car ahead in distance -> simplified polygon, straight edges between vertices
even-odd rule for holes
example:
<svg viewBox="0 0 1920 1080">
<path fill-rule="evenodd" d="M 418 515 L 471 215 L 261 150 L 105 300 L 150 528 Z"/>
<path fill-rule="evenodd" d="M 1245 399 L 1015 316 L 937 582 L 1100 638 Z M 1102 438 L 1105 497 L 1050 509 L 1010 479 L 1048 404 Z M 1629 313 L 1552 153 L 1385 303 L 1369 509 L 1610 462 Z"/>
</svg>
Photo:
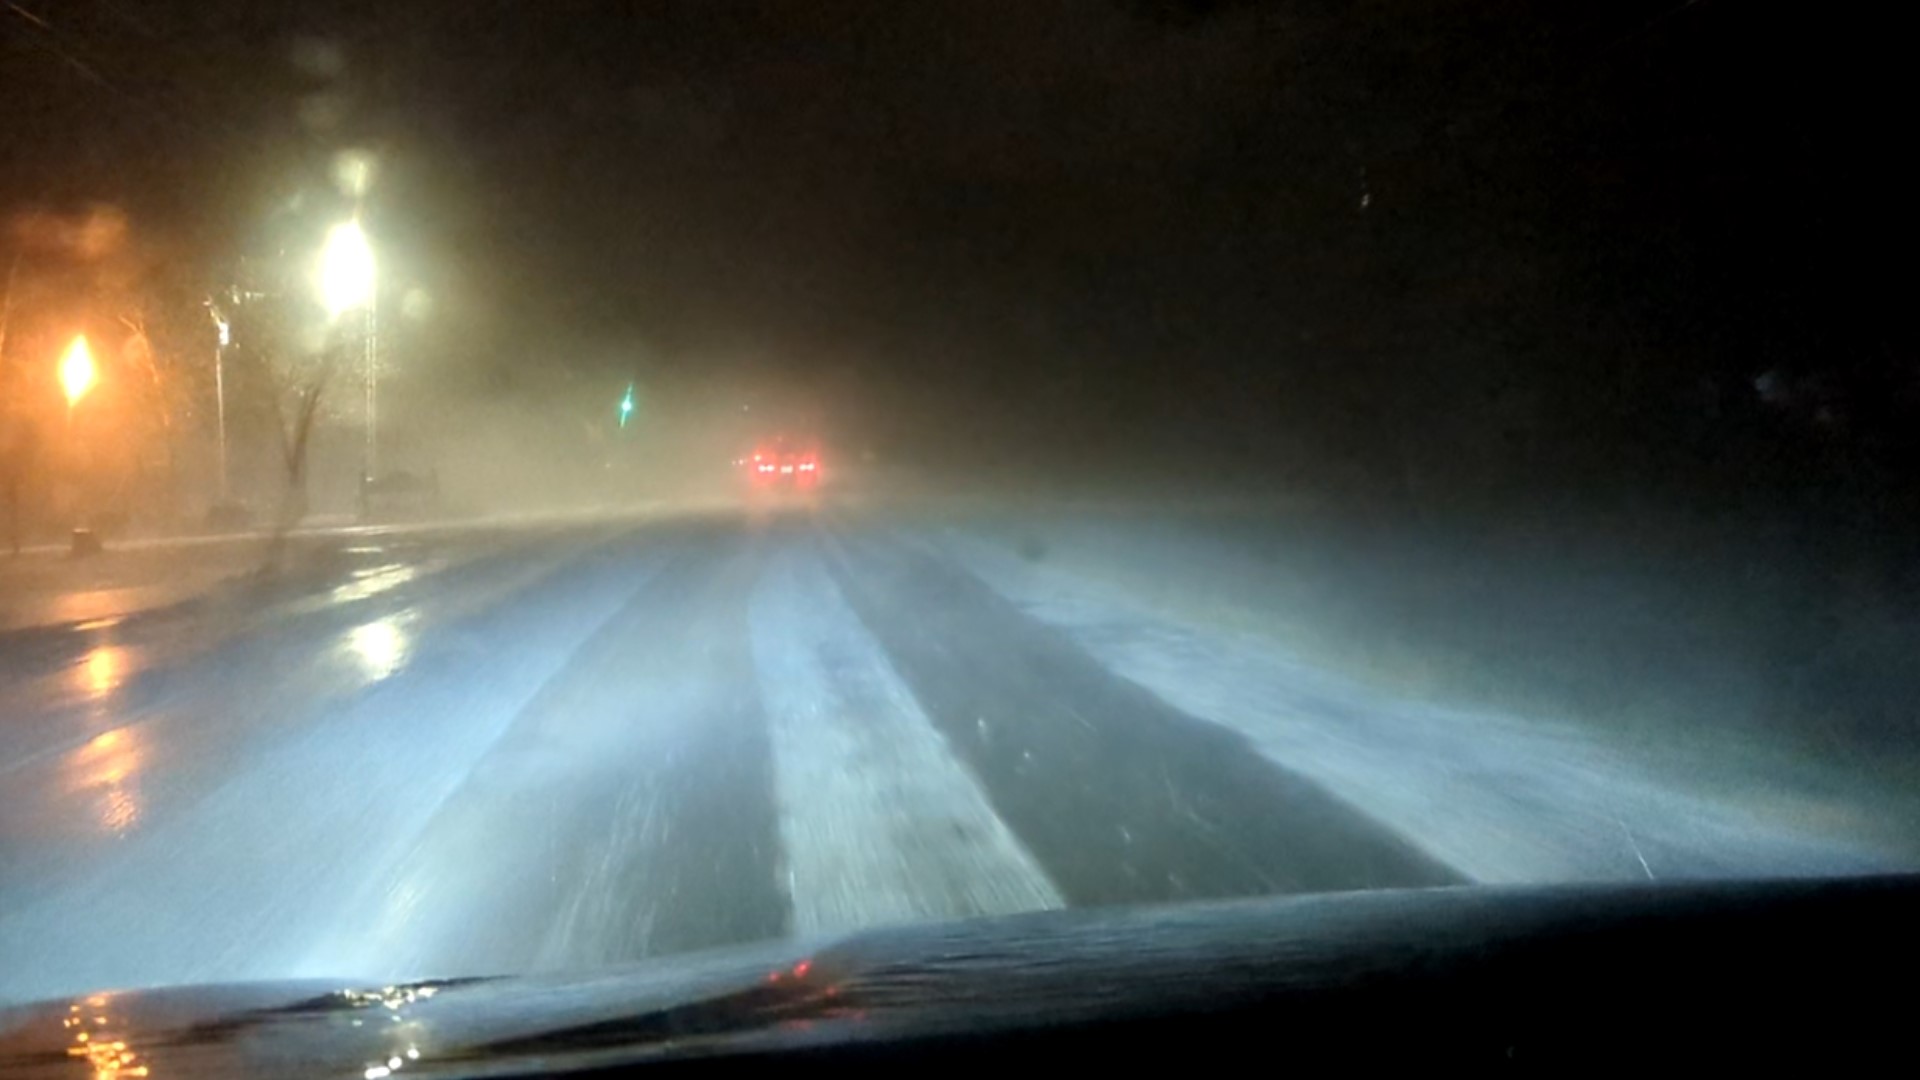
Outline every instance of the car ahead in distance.
<svg viewBox="0 0 1920 1080">
<path fill-rule="evenodd" d="M 809 490 L 817 488 L 825 477 L 820 454 L 815 446 L 782 439 L 761 444 L 738 461 L 748 485 L 755 490 Z"/>
</svg>

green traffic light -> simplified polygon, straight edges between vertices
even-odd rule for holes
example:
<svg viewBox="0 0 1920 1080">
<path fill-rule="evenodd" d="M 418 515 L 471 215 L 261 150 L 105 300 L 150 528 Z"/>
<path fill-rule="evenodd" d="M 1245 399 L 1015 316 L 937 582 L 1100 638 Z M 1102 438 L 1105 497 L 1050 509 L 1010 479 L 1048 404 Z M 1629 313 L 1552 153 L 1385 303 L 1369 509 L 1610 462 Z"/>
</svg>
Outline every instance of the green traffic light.
<svg viewBox="0 0 1920 1080">
<path fill-rule="evenodd" d="M 627 426 L 631 415 L 635 408 L 635 394 L 634 385 L 630 383 L 619 405 L 619 424 L 623 429 Z"/>
</svg>

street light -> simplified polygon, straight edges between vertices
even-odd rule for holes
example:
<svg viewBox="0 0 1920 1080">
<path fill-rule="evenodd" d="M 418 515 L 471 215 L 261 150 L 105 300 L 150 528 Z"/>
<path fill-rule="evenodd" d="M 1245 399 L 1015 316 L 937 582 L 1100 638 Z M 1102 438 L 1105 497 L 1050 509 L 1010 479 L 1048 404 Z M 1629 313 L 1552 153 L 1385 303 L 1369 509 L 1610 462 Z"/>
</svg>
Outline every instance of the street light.
<svg viewBox="0 0 1920 1080">
<path fill-rule="evenodd" d="M 66 400 L 66 430 L 70 467 L 77 485 L 81 463 L 78 457 L 78 446 L 73 437 L 74 406 L 97 384 L 98 371 L 84 335 L 76 335 L 59 361 L 58 375 Z M 77 527 L 73 534 L 73 555 L 90 554 L 99 551 L 98 542 L 91 532 Z M 77 498 L 84 501 L 84 493 Z"/>
<path fill-rule="evenodd" d="M 364 475 L 371 479 L 376 467 L 376 412 L 375 259 L 366 235 L 356 217 L 330 228 L 322 249 L 318 280 L 321 301 L 331 320 L 337 320 L 349 311 L 365 309 L 364 365 L 366 433 Z"/>
<path fill-rule="evenodd" d="M 330 317 L 336 319 L 347 312 L 372 305 L 375 271 L 374 257 L 366 236 L 357 219 L 351 219 L 329 230 L 321 254 L 319 277 L 320 298 Z"/>
<path fill-rule="evenodd" d="M 97 383 L 97 369 L 84 335 L 77 335 L 68 348 L 60 361 L 58 369 L 59 378 L 66 397 L 69 414 L 75 405 Z"/>
</svg>

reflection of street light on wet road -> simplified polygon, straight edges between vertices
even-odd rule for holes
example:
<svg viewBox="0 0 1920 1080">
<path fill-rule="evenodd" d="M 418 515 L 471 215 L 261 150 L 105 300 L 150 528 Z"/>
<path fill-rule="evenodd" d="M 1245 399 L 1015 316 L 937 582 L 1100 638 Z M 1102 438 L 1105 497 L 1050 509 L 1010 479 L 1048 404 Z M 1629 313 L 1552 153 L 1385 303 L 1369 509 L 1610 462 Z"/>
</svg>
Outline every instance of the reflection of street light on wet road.
<svg viewBox="0 0 1920 1080">
<path fill-rule="evenodd" d="M 365 474 L 371 478 L 375 468 L 376 436 L 376 416 L 375 259 L 364 230 L 356 217 L 329 229 L 321 254 L 318 281 L 321 301 L 330 319 L 337 320 L 353 311 L 364 311 L 365 323 L 364 350 L 366 414 Z"/>
<path fill-rule="evenodd" d="M 69 418 L 74 405 L 97 383 L 97 369 L 84 335 L 78 335 L 71 343 L 59 363 L 58 374 L 67 402 Z"/>
</svg>

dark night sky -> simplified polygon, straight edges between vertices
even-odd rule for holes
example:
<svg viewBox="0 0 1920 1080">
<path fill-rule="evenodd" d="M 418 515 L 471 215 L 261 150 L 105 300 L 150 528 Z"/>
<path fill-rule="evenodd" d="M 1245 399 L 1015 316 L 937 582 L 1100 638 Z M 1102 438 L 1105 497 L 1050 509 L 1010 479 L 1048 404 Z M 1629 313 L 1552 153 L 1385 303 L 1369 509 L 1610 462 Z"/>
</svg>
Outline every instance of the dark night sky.
<svg viewBox="0 0 1920 1080">
<path fill-rule="evenodd" d="M 800 378 L 854 380 L 922 431 L 956 441 L 985 425 L 1009 441 L 1190 450 L 1251 462 L 1295 452 L 1399 462 L 1420 447 L 1637 470 L 1692 453 L 1770 367 L 1852 388 L 1857 429 L 1894 431 L 1912 391 L 1912 333 L 1899 316 L 1908 277 L 1885 269 L 1913 232 L 1899 169 L 1898 35 L 1861 12 L 1765 3 L 1156 2 L 1152 0 L 772 4 L 516 2 L 334 4 L 24 0 L 0 22 L 6 108 L 0 201 L 11 207 L 102 199 L 132 206 L 136 222 L 187 234 L 208 255 L 260 239 L 274 207 L 338 145 L 371 146 L 386 164 L 373 213 L 470 328 L 478 364 L 522 364 L 539 342 L 567 341 L 570 364 L 589 368 L 633 341 L 671 368 L 749 357 Z"/>
</svg>

